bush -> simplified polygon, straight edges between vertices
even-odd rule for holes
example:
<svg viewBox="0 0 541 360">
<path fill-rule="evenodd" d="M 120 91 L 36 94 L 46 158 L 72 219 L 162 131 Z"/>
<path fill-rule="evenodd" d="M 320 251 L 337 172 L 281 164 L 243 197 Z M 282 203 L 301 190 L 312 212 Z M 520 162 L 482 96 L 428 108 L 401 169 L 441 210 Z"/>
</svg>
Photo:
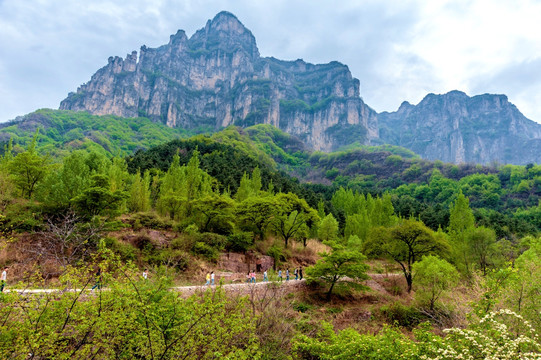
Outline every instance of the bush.
<svg viewBox="0 0 541 360">
<path fill-rule="evenodd" d="M 180 271 L 186 270 L 189 264 L 190 259 L 188 254 L 181 250 L 176 250 L 168 248 L 156 252 L 145 256 L 143 260 L 150 265 L 157 266 L 165 266 L 168 268 L 173 268 Z"/>
<path fill-rule="evenodd" d="M 160 218 L 157 214 L 151 213 L 136 213 L 130 218 L 130 223 L 134 229 L 143 227 L 145 228 L 165 230 L 172 228 L 172 222 L 169 220 L 164 220 Z"/>
<path fill-rule="evenodd" d="M 294 302 L 292 305 L 294 310 L 299 312 L 304 313 L 312 309 L 313 307 L 312 305 L 301 302 Z"/>
<path fill-rule="evenodd" d="M 399 302 L 395 302 L 391 304 L 381 307 L 380 311 L 389 322 L 389 323 L 394 324 L 411 329 L 420 324 L 423 320 L 423 316 L 415 307 L 409 306 L 404 305 Z"/>
<path fill-rule="evenodd" d="M 236 232 L 227 236 L 227 240 L 226 249 L 230 251 L 237 252 L 242 252 L 247 251 L 249 247 L 253 245 L 253 234 L 249 232 Z"/>
<path fill-rule="evenodd" d="M 217 261 L 217 260 L 219 256 L 219 252 L 214 248 L 207 244 L 207 243 L 199 241 L 196 241 L 192 250 L 194 254 L 203 256 L 204 257 L 211 261 Z"/>
</svg>

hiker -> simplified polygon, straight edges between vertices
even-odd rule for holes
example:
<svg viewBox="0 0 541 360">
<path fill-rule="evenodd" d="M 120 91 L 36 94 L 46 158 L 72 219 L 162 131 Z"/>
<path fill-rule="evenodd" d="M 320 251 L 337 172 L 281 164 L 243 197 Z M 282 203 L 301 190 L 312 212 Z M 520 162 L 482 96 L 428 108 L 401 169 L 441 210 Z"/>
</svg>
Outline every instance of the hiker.
<svg viewBox="0 0 541 360">
<path fill-rule="evenodd" d="M 281 268 L 278 272 L 278 277 L 280 282 L 284 281 L 283 280 L 282 276 L 282 272 Z"/>
<path fill-rule="evenodd" d="M 263 274 L 263 282 L 267 282 L 268 281 L 268 277 L 267 270 L 265 270 Z"/>
<path fill-rule="evenodd" d="M 215 285 L 215 275 L 213 271 L 212 271 L 210 276 L 211 278 L 211 285 Z"/>
<path fill-rule="evenodd" d="M 210 281 L 211 277 L 210 273 L 207 272 L 206 277 L 206 281 L 205 286 L 206 286 L 210 285 Z"/>
<path fill-rule="evenodd" d="M 101 284 L 101 268 L 98 268 L 96 275 L 96 282 L 95 284 L 91 289 L 92 292 L 96 287 L 99 291 L 100 290 L 102 285 Z"/>
<path fill-rule="evenodd" d="M 146 281 L 148 278 L 148 269 L 145 268 L 145 269 L 142 274 L 142 276 Z"/>
<path fill-rule="evenodd" d="M 246 282 L 249 283 L 251 282 L 251 274 L 249 271 L 246 276 Z"/>
<path fill-rule="evenodd" d="M 256 270 L 252 271 L 251 276 L 252 283 L 256 283 L 256 275 L 255 271 Z"/>
<path fill-rule="evenodd" d="M 289 267 L 288 269 L 287 267 L 286 272 L 286 281 L 289 281 L 290 277 Z"/>
<path fill-rule="evenodd" d="M 6 284 L 7 276 L 7 271 L 8 267 L 5 267 L 2 272 L 2 273 L 0 277 L 1 283 L 0 288 L 0 292 L 3 292 L 4 288 Z"/>
<path fill-rule="evenodd" d="M 295 280 L 298 280 L 298 270 L 296 267 L 294 270 Z"/>
<path fill-rule="evenodd" d="M 303 274 L 302 267 L 299 268 L 299 272 L 300 280 L 304 279 L 303 278 Z"/>
</svg>

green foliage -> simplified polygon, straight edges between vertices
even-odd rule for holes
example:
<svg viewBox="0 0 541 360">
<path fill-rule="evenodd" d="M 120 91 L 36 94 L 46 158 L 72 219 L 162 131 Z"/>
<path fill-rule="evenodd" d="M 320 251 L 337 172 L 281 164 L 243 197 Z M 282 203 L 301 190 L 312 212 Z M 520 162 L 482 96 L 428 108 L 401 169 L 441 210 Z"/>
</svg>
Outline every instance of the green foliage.
<svg viewBox="0 0 541 360">
<path fill-rule="evenodd" d="M 187 359 L 210 359 L 221 358 L 242 359 L 258 357 L 258 346 L 255 335 L 255 322 L 252 314 L 247 312 L 246 301 L 241 299 L 232 301 L 219 289 L 215 292 L 183 299 L 175 293 L 167 290 L 171 283 L 167 279 L 157 276 L 145 281 L 139 277 L 137 268 L 122 266 L 120 261 L 107 255 L 107 260 L 97 263 L 101 270 L 100 281 L 107 285 L 107 290 L 99 289 L 93 295 L 85 295 L 95 278 L 90 268 L 71 270 L 62 277 L 62 286 L 75 287 L 82 290 L 31 297 L 13 292 L 3 297 L 0 312 L 4 320 L 0 326 L 0 358 L 27 359 L 29 354 L 36 358 L 50 358 L 61 359 L 86 358 L 107 359 L 111 358 L 168 359 L 181 357 Z"/>
<path fill-rule="evenodd" d="M 448 334 L 442 338 L 431 333 L 428 328 L 424 325 L 414 331 L 415 339 L 411 339 L 394 327 L 386 327 L 377 334 L 361 334 L 352 329 L 346 329 L 336 333 L 330 324 L 324 323 L 314 337 L 299 335 L 293 340 L 293 354 L 300 359 L 319 359 L 323 360 L 354 359 L 372 359 L 376 360 L 399 359 L 417 360 L 426 359 L 439 359 L 444 360 L 465 359 L 469 360 L 498 359 L 530 360 L 538 359 L 541 353 L 541 346 L 539 342 L 537 333 L 527 323 L 523 323 L 521 317 L 507 310 L 490 313 L 477 323 L 471 325 L 466 329 L 452 328 L 444 331 Z"/>
<path fill-rule="evenodd" d="M 424 256 L 431 254 L 447 254 L 449 251 L 449 246 L 446 239 L 440 233 L 435 233 L 426 227 L 423 223 L 413 219 L 403 220 L 403 221 L 389 229 L 372 234 L 364 244 L 364 249 L 367 254 L 380 255 L 385 256 L 399 264 L 402 270 L 408 285 L 408 291 L 410 293 L 413 281 L 412 270 L 413 264 Z"/>
<path fill-rule="evenodd" d="M 226 249 L 230 251 L 237 252 L 244 252 L 250 248 L 253 244 L 253 234 L 246 232 L 242 232 L 238 231 L 240 232 L 235 232 L 227 236 L 227 240 Z"/>
<path fill-rule="evenodd" d="M 454 267 L 446 261 L 437 257 L 432 255 L 424 256 L 421 261 L 414 263 L 412 268 L 416 286 L 415 298 L 422 304 L 428 304 L 430 310 L 434 310 L 436 303 L 446 291 L 450 290 L 458 281 L 458 273 Z"/>
<path fill-rule="evenodd" d="M 274 232 L 284 240 L 285 247 L 287 248 L 289 239 L 296 238 L 302 236 L 303 229 L 312 227 L 319 222 L 319 217 L 314 209 L 310 208 L 304 199 L 300 199 L 297 195 L 290 193 L 281 193 L 275 196 L 275 200 L 277 205 L 277 211 L 270 224 Z"/>
<path fill-rule="evenodd" d="M 358 250 L 352 249 L 334 241 L 326 241 L 325 244 L 331 248 L 331 252 L 320 253 L 321 259 L 316 262 L 316 264 L 306 269 L 307 278 L 311 281 L 316 281 L 321 280 L 325 282 L 330 286 L 327 292 L 327 299 L 330 300 L 335 285 L 343 285 L 360 289 L 366 288 L 359 283 L 369 278 L 366 274 L 368 267 L 364 262 L 365 256 Z"/>
<path fill-rule="evenodd" d="M 539 305 L 541 302 L 541 264 L 539 260 L 541 257 L 541 238 L 531 239 L 529 249 L 519 256 L 515 262 L 515 266 L 509 277 L 505 283 L 505 290 L 499 294 L 499 299 L 502 307 L 509 308 L 524 317 L 538 332 L 541 331 L 541 319 L 539 316 Z"/>
<path fill-rule="evenodd" d="M 398 329 L 391 327 L 385 327 L 378 335 L 365 334 L 361 334 L 352 329 L 346 329 L 335 333 L 331 324 L 323 323 L 321 331 L 318 331 L 315 337 L 309 337 L 305 335 L 300 335 L 295 338 L 293 342 L 293 352 L 296 357 L 300 359 L 342 360 L 355 359 L 378 360 L 399 359 L 418 360 L 422 359 L 423 349 L 423 345 L 417 343 L 401 333 Z"/>
<path fill-rule="evenodd" d="M 22 197 L 25 198 L 32 198 L 33 193 L 48 173 L 50 161 L 49 156 L 40 156 L 37 151 L 36 147 L 38 132 L 37 130 L 26 151 L 21 152 L 14 157 L 7 163 L 7 167 L 12 177 L 12 181 L 19 190 Z"/>
<path fill-rule="evenodd" d="M 328 214 L 328 215 L 324 217 L 321 221 L 319 225 L 318 232 L 318 236 L 321 241 L 334 241 L 338 239 L 338 231 L 339 229 L 337 221 L 332 214 Z"/>
<path fill-rule="evenodd" d="M 131 154 L 138 149 L 146 149 L 180 137 L 187 137 L 191 133 L 179 128 L 171 128 L 142 117 L 136 118 L 125 118 L 109 115 L 101 116 L 91 115 L 86 112 L 78 112 L 62 110 L 42 109 L 24 116 L 21 122 L 14 122 L 11 126 L 0 128 L 0 134 L 7 134 L 16 143 L 22 146 L 27 146 L 33 141 L 27 127 L 40 129 L 36 150 L 40 152 L 48 152 L 55 156 L 67 155 L 72 151 L 76 150 L 95 151 L 102 154 L 127 155 Z"/>
<path fill-rule="evenodd" d="M 240 228 L 246 231 L 250 231 L 254 233 L 254 237 L 257 237 L 264 240 L 267 228 L 273 219 L 273 216 L 277 213 L 278 207 L 276 200 L 272 197 L 250 197 L 238 204 L 235 210 L 235 215 Z"/>
<path fill-rule="evenodd" d="M 382 306 L 380 310 L 382 314 L 387 320 L 391 325 L 395 325 L 403 327 L 411 330 L 420 324 L 425 318 L 416 307 L 402 304 L 401 302 L 394 302 L 390 304 Z"/>
</svg>

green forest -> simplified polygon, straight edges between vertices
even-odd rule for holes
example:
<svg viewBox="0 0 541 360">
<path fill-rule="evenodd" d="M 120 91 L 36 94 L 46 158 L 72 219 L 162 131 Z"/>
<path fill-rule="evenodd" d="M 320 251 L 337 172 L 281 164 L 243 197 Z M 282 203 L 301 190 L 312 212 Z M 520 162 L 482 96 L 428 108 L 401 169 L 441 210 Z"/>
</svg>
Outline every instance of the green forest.
<svg viewBox="0 0 541 360">
<path fill-rule="evenodd" d="M 188 132 L 157 125 L 144 118 L 129 119 L 41 109 L 20 121 L 1 126 L 0 137 L 3 143 L 0 160 L 0 266 L 8 268 L 0 300 L 0 355 L 7 359 L 455 359 L 541 359 L 541 260 L 541 166 L 453 164 L 421 159 L 409 150 L 391 146 L 350 146 L 334 153 L 311 152 L 297 139 L 269 125 Z M 265 287 L 242 285 L 246 291 L 232 292 L 225 286 L 236 282 L 218 267 L 225 253 L 269 257 L 273 263 L 267 274 L 271 280 Z M 183 286 L 203 285 L 210 270 L 219 273 L 218 285 L 183 294 Z M 293 269 L 303 269 L 306 281 L 294 283 Z M 277 273 L 290 271 L 291 280 L 285 284 Z M 32 294 L 35 289 L 56 290 Z M 149 279 L 140 275 L 149 268 Z"/>
</svg>

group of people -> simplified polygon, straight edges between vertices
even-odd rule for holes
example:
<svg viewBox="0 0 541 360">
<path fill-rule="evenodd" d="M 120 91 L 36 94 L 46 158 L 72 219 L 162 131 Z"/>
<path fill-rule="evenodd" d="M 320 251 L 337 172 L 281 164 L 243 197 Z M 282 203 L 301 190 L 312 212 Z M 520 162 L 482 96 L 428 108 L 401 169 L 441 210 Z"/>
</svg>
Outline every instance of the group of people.
<svg viewBox="0 0 541 360">
<path fill-rule="evenodd" d="M 206 284 L 204 285 L 215 285 L 215 274 L 212 270 L 212 272 L 206 274 Z"/>
<path fill-rule="evenodd" d="M 295 277 L 295 280 L 302 280 L 303 278 L 303 268 L 301 267 L 297 268 L 295 268 L 293 273 Z M 287 281 L 289 281 L 291 276 L 289 268 L 288 267 L 285 271 L 286 282 Z M 283 274 L 284 274 L 280 268 L 278 271 L 278 278 L 280 282 L 283 281 Z"/>
</svg>

